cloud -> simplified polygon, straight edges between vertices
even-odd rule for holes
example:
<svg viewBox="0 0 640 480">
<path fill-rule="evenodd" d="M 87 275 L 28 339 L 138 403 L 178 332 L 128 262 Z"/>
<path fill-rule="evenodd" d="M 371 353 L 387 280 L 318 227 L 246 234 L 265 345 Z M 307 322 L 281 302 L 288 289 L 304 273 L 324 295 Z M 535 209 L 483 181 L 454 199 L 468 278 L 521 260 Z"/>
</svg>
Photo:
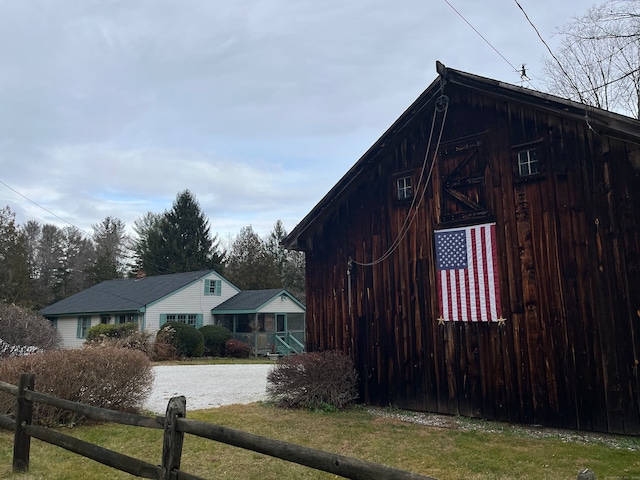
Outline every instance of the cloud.
<svg viewBox="0 0 640 480">
<path fill-rule="evenodd" d="M 110 214 L 130 225 L 147 211 L 160 212 L 170 208 L 177 193 L 187 187 L 196 194 L 215 231 L 228 232 L 250 224 L 263 234 L 280 218 L 290 230 L 436 77 L 436 59 L 454 68 L 515 83 L 519 76 L 445 3 L 404 0 L 393 3 L 383 0 L 288 0 L 225 2 L 202 0 L 64 0 L 57 2 L 23 0 L 0 3 L 3 27 L 0 31 L 0 143 L 0 179 L 28 198 L 85 230 Z M 544 49 L 516 6 L 493 0 L 486 2 L 459 0 L 452 2 L 515 66 L 526 62 L 530 72 Z M 0 187 L 0 204 L 9 204 L 23 223 L 28 219 L 60 223 L 58 219 L 9 189 Z M 547 0 L 536 1 L 534 19 L 544 19 L 543 33 L 560 24 L 573 8 Z"/>
</svg>

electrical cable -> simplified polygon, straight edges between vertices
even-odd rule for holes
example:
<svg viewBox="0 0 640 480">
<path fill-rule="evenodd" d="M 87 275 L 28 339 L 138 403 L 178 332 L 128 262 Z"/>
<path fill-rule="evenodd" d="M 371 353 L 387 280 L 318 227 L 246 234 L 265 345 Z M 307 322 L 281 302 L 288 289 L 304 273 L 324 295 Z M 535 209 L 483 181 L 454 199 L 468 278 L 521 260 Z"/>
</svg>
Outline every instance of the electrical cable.
<svg viewBox="0 0 640 480">
<path fill-rule="evenodd" d="M 10 186 L 6 183 L 0 179 L 0 184 L 4 185 L 4 186 L 25 199 L 38 207 L 62 221 L 84 233 L 90 237 L 90 234 L 84 230 L 78 227 L 72 223 L 56 214 L 32 200 L 20 192 Z"/>
<path fill-rule="evenodd" d="M 449 6 L 469 27 L 473 29 L 476 34 L 492 49 L 513 69 L 513 71 L 521 76 L 522 80 L 527 81 L 533 89 L 533 83 L 532 85 L 531 80 L 524 75 L 521 70 L 517 69 L 487 38 L 468 20 L 448 1 L 450 0 L 444 0 Z"/>
</svg>

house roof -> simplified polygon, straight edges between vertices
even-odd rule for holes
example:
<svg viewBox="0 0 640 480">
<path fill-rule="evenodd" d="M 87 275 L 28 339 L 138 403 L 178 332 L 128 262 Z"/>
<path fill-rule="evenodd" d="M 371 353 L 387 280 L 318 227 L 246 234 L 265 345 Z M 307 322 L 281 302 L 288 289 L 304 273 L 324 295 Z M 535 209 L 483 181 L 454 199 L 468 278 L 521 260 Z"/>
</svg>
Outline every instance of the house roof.
<svg viewBox="0 0 640 480">
<path fill-rule="evenodd" d="M 447 84 L 459 85 L 497 97 L 528 104 L 537 108 L 582 121 L 587 120 L 591 129 L 598 133 L 631 141 L 640 144 L 640 121 L 632 118 L 552 95 L 445 67 L 442 63 L 436 61 L 436 70 L 439 75 L 415 101 L 367 151 L 338 182 L 282 241 L 282 245 L 290 249 L 303 250 L 303 242 L 300 241 L 309 227 L 333 211 L 340 200 L 357 180 L 361 172 L 366 169 L 385 146 L 387 142 L 402 130 L 441 95 L 441 88 Z"/>
<path fill-rule="evenodd" d="M 212 309 L 212 313 L 217 314 L 232 312 L 256 312 L 264 305 L 276 298 L 280 296 L 285 295 L 299 305 L 304 310 L 304 306 L 284 289 L 266 289 L 264 290 L 252 290 L 239 292 L 239 293 Z"/>
<path fill-rule="evenodd" d="M 197 271 L 138 278 L 107 280 L 42 309 L 39 313 L 44 316 L 50 316 L 87 313 L 127 312 L 139 310 L 159 299 L 204 277 L 215 271 L 212 270 Z"/>
</svg>

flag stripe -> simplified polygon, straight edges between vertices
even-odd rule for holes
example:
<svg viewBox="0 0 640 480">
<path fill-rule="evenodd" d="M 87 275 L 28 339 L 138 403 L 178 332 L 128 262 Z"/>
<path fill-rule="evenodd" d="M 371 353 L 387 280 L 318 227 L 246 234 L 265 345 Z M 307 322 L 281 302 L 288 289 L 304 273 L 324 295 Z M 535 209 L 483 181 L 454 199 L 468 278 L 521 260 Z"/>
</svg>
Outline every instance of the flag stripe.
<svg viewBox="0 0 640 480">
<path fill-rule="evenodd" d="M 500 301 L 498 273 L 496 269 L 497 261 L 495 224 L 480 225 L 436 231 L 435 236 L 437 267 L 439 311 L 441 318 L 445 320 L 473 322 L 487 322 L 500 320 L 502 314 Z"/>
</svg>

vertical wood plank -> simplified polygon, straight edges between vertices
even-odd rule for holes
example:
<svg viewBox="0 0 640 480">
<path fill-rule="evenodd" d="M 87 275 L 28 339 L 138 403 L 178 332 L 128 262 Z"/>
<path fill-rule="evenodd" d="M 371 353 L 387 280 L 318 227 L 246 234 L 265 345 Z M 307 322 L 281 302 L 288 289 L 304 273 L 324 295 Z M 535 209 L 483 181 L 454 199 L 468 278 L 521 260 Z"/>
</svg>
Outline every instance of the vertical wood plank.
<svg viewBox="0 0 640 480">
<path fill-rule="evenodd" d="M 17 410 L 15 423 L 13 461 L 13 472 L 26 472 L 29 467 L 30 445 L 30 436 L 25 433 L 24 426 L 32 424 L 33 402 L 25 398 L 25 390 L 33 390 L 35 381 L 35 374 L 29 373 L 22 373 L 19 378 L 17 401 Z"/>
<path fill-rule="evenodd" d="M 163 442 L 162 463 L 161 467 L 162 471 L 162 475 L 161 480 L 170 480 L 172 471 L 180 468 L 182 449 L 184 437 L 184 433 L 177 431 L 177 418 L 186 418 L 186 398 L 182 396 L 171 398 L 168 403 L 166 411 Z"/>
</svg>

